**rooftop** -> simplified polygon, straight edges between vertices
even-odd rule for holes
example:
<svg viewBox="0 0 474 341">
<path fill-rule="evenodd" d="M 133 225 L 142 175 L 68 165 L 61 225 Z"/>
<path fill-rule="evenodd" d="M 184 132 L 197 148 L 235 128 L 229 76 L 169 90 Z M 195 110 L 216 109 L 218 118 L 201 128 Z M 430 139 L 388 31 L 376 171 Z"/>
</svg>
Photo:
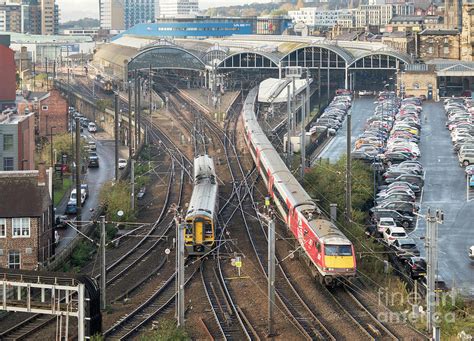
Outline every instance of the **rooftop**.
<svg viewBox="0 0 474 341">
<path fill-rule="evenodd" d="M 31 171 L 0 171 L 0 192 L 3 198 L 8 198 L 8 200 L 0 200 L 0 217 L 39 217 L 47 210 L 50 204 L 50 199 L 48 186 L 42 185 L 38 185 L 39 171 L 35 170 Z"/>
<path fill-rule="evenodd" d="M 11 44 L 38 43 L 69 43 L 73 42 L 77 43 L 86 42 L 93 42 L 92 37 L 88 36 L 81 36 L 59 35 L 39 35 L 27 34 L 12 32 L 2 32 L 2 34 L 6 34 L 11 36 Z"/>
<path fill-rule="evenodd" d="M 454 29 L 426 29 L 421 32 L 420 31 L 420 35 L 458 35 L 459 33 L 459 31 Z"/>
</svg>

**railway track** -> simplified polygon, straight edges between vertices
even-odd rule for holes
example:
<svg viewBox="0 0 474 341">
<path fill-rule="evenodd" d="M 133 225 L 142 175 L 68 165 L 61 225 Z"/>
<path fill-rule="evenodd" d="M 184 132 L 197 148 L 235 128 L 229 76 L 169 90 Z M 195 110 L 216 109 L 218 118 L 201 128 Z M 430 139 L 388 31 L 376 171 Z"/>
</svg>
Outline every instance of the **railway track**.
<svg viewBox="0 0 474 341">
<path fill-rule="evenodd" d="M 176 284 L 176 272 L 173 271 L 169 276 L 165 276 L 166 279 L 161 282 L 153 293 L 139 306 L 134 310 L 125 316 L 110 328 L 103 333 L 104 337 L 111 340 L 126 340 L 130 339 L 139 332 L 147 324 L 153 320 L 160 314 L 164 313 L 172 304 L 176 296 L 176 292 L 175 288 Z M 199 261 L 186 267 L 185 272 L 186 280 L 185 285 L 192 279 L 199 268 Z"/>
<path fill-rule="evenodd" d="M 206 120 L 208 127 L 218 135 L 219 130 L 223 136 L 222 143 L 224 147 L 226 158 L 234 185 L 233 192 L 237 201 L 237 206 L 241 213 L 244 224 L 249 238 L 260 265 L 262 271 L 267 277 L 266 267 L 262 264 L 267 264 L 266 245 L 267 247 L 266 235 L 261 221 L 256 224 L 249 224 L 245 211 L 252 212 L 257 216 L 253 193 L 254 186 L 249 184 L 247 176 L 244 171 L 237 152 L 236 143 L 236 138 L 237 124 L 238 116 L 234 113 L 240 111 L 237 108 L 234 112 L 232 119 L 226 121 L 224 129 L 221 128 L 210 119 Z M 308 339 L 316 339 L 336 340 L 311 311 L 297 292 L 288 279 L 281 267 L 277 267 L 277 284 L 276 292 L 278 298 L 283 305 L 294 326 L 300 331 L 302 335 Z M 250 199 L 251 207 L 244 207 L 247 194 Z M 259 225 L 260 231 L 255 228 L 255 225 Z M 264 236 L 260 239 L 258 236 Z M 259 238 L 258 242 L 255 238 Z"/>
<path fill-rule="evenodd" d="M 180 205 L 183 192 L 184 182 L 184 174 L 187 169 L 185 167 L 184 156 L 172 149 L 177 147 L 173 144 L 168 144 L 166 139 L 160 138 L 159 140 L 164 142 L 160 143 L 172 157 L 172 162 L 166 196 L 163 206 L 159 216 L 150 229 L 146 231 L 144 236 L 130 249 L 120 257 L 107 266 L 107 286 L 117 286 L 118 288 L 114 291 L 118 293 L 129 293 L 135 290 L 135 287 L 129 288 L 118 287 L 120 280 L 126 277 L 127 273 L 135 267 L 154 251 L 164 239 L 156 237 L 165 237 L 172 229 L 173 225 L 172 217 L 165 219 L 168 215 L 168 209 L 170 201 L 175 170 L 176 159 L 181 166 L 181 174 L 179 194 L 177 198 L 177 204 Z M 24 319 L 10 328 L 0 333 L 0 340 L 19 340 L 24 339 L 44 328 L 57 318 L 39 314 L 34 314 Z M 146 278 L 139 282 L 144 282 L 160 269 L 160 266 L 155 268 L 153 272 L 148 272 Z M 117 297 L 112 296 L 112 301 L 116 301 Z M 99 279 L 101 275 L 96 275 L 94 279 Z M 158 132 L 154 136 L 158 139 Z"/>
<path fill-rule="evenodd" d="M 378 320 L 352 292 L 350 288 L 345 285 L 342 285 L 331 288 L 324 287 L 329 296 L 330 296 L 338 307 L 343 310 L 346 315 L 365 335 L 368 340 L 398 340 L 398 337 L 393 334 L 389 329 Z"/>
</svg>

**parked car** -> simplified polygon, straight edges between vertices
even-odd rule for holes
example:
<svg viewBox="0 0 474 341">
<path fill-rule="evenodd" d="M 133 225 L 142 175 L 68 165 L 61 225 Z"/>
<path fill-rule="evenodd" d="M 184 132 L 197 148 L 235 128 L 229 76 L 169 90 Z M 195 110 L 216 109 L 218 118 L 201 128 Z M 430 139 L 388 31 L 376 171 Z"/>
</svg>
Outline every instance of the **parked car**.
<svg viewBox="0 0 474 341">
<path fill-rule="evenodd" d="M 97 149 L 96 144 L 97 143 L 93 141 L 89 141 L 87 145 L 88 152 L 89 151 L 96 151 Z"/>
<path fill-rule="evenodd" d="M 397 226 L 401 226 L 404 228 L 409 228 L 413 226 L 414 226 L 415 220 L 414 216 L 404 215 L 402 214 L 397 211 L 388 209 L 380 209 L 373 213 L 372 218 L 375 221 L 380 221 L 381 218 L 393 218 Z"/>
<path fill-rule="evenodd" d="M 396 224 L 393 218 L 381 218 L 379 222 L 377 224 L 377 231 L 382 234 L 384 233 L 387 228 L 394 227 L 396 226 Z"/>
<path fill-rule="evenodd" d="M 88 131 L 92 133 L 95 133 L 97 131 L 97 127 L 95 123 L 93 122 L 89 122 L 88 125 Z"/>
<path fill-rule="evenodd" d="M 72 201 L 76 202 L 76 194 L 77 192 L 75 188 L 71 191 L 71 192 L 69 200 L 70 202 Z M 86 194 L 85 190 L 81 188 L 81 204 L 85 204 L 84 203 L 86 199 Z"/>
<path fill-rule="evenodd" d="M 401 239 L 396 239 L 391 245 L 392 250 L 394 250 L 398 258 L 403 261 L 411 257 L 418 256 L 420 255 L 420 251 L 418 249 L 415 241 L 411 238 L 405 238 Z"/>
<path fill-rule="evenodd" d="M 89 155 L 88 160 L 88 167 L 91 168 L 98 168 L 99 166 L 99 159 L 97 155 Z"/>
<path fill-rule="evenodd" d="M 81 192 L 82 190 L 84 191 L 86 195 L 86 200 L 89 195 L 89 189 L 88 184 L 83 183 L 82 185 L 81 183 Z"/>
<path fill-rule="evenodd" d="M 118 160 L 118 165 L 119 169 L 124 169 L 127 165 L 127 161 L 126 159 L 122 159 L 122 158 Z"/>
<path fill-rule="evenodd" d="M 388 227 L 383 233 L 383 238 L 384 240 L 389 246 L 393 244 L 396 240 L 400 239 L 407 238 L 406 230 L 402 227 Z"/>
<path fill-rule="evenodd" d="M 77 212 L 76 200 L 70 200 L 67 205 L 66 208 L 65 213 L 69 215 L 78 213 Z"/>
<path fill-rule="evenodd" d="M 412 279 L 418 279 L 422 277 L 426 276 L 426 270 L 427 268 L 425 259 L 422 257 L 417 256 L 415 257 L 411 257 L 407 259 L 406 264 L 406 269 L 407 271 L 410 275 Z"/>
<path fill-rule="evenodd" d="M 463 166 L 468 166 L 472 164 L 474 164 L 474 152 L 467 151 L 466 153 L 460 153 L 458 157 L 460 165 Z"/>
<path fill-rule="evenodd" d="M 66 222 L 68 219 L 67 215 L 55 215 L 55 227 L 58 228 L 63 228 L 67 226 Z"/>
</svg>

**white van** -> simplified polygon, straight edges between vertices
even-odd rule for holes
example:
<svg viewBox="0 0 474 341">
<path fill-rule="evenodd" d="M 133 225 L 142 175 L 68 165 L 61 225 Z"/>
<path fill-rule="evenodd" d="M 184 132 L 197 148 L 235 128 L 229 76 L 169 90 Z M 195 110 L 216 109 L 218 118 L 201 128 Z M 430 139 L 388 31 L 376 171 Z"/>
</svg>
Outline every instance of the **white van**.
<svg viewBox="0 0 474 341">
<path fill-rule="evenodd" d="M 89 122 L 88 125 L 88 131 L 92 133 L 92 132 L 96 132 L 97 131 L 97 127 L 95 123 L 93 122 Z"/>
<path fill-rule="evenodd" d="M 86 199 L 87 195 L 86 191 L 83 187 L 81 190 L 81 205 L 83 205 Z M 73 189 L 71 192 L 69 201 L 76 202 L 76 189 Z"/>
</svg>

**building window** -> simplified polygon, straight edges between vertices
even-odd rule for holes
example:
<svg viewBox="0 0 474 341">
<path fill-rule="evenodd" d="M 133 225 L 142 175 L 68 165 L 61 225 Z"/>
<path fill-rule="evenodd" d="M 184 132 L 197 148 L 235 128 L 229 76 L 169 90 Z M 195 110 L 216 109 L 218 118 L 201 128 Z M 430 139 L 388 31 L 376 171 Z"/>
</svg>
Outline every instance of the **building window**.
<svg viewBox="0 0 474 341">
<path fill-rule="evenodd" d="M 443 48 L 443 52 L 445 55 L 449 55 L 450 50 L 449 47 L 450 46 L 446 46 Z"/>
<path fill-rule="evenodd" d="M 4 218 L 0 218 L 0 238 L 5 238 L 6 236 L 6 219 Z"/>
<path fill-rule="evenodd" d="M 8 267 L 11 269 L 20 269 L 20 252 L 15 250 L 11 250 L 9 253 L 8 263 Z"/>
<path fill-rule="evenodd" d="M 3 160 L 3 170 L 6 171 L 13 171 L 14 169 L 14 158 L 12 157 L 4 157 Z"/>
<path fill-rule="evenodd" d="M 433 47 L 431 46 L 429 46 L 427 52 L 429 54 L 433 54 Z"/>
<path fill-rule="evenodd" d="M 3 150 L 6 151 L 11 151 L 13 148 L 13 135 L 9 134 L 3 136 Z"/>
<path fill-rule="evenodd" d="M 25 237 L 30 237 L 30 218 L 12 218 L 12 234 L 14 238 Z"/>
<path fill-rule="evenodd" d="M 48 110 L 48 106 L 47 105 L 43 105 L 42 108 L 43 111 L 47 111 Z"/>
</svg>

